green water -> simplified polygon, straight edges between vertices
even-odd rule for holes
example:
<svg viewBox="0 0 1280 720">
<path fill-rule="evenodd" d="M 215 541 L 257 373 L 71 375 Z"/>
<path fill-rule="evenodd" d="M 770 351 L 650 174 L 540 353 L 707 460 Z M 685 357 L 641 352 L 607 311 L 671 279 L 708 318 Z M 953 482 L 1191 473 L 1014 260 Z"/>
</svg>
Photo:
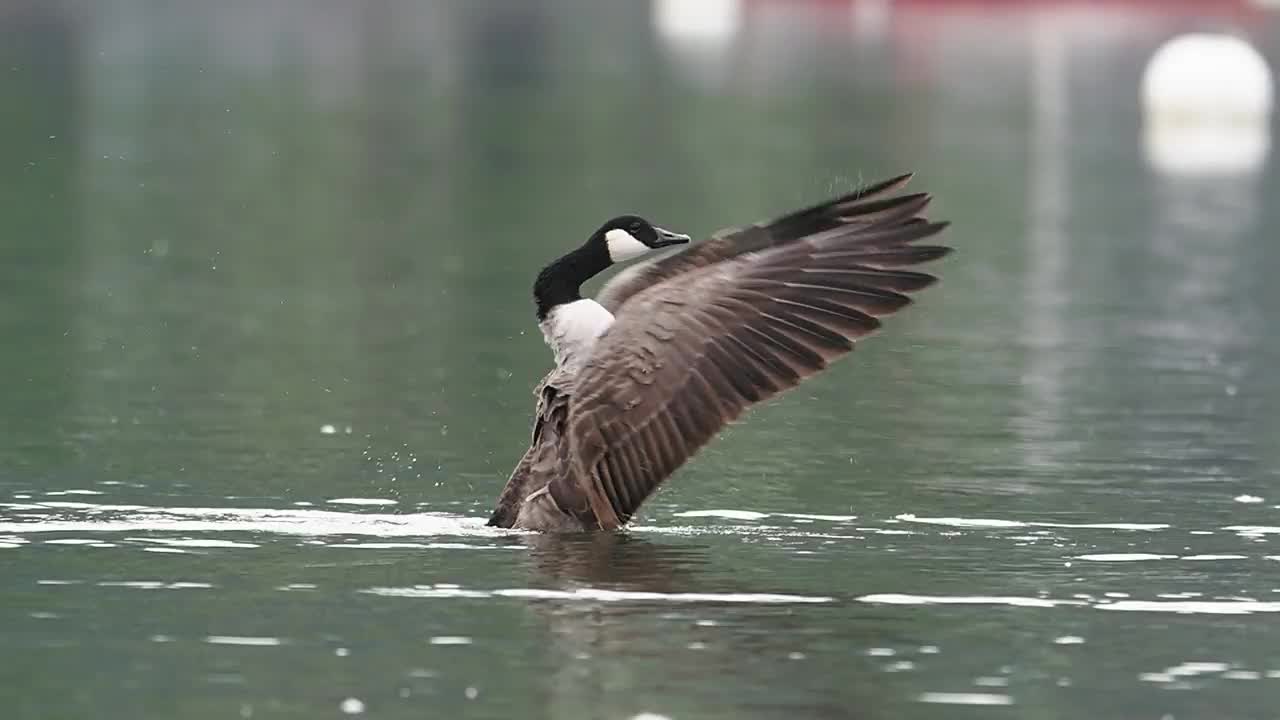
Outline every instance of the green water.
<svg viewBox="0 0 1280 720">
<path fill-rule="evenodd" d="M 1161 173 L 1144 158 L 1137 90 L 1143 62 L 1172 28 L 1131 23 L 1101 38 L 1049 31 L 1032 16 L 1001 16 L 1010 40 L 995 46 L 981 23 L 942 19 L 863 34 L 839 4 L 753 5 L 736 40 L 690 44 L 656 32 L 647 3 L 336 3 L 198 4 L 20 2 L 0 11 L 0 655 L 0 714 L 7 718 L 631 717 L 645 711 L 674 718 L 1273 717 L 1280 702 L 1280 505 L 1280 297 L 1276 167 L 1212 176 Z M 558 539 L 492 532 L 481 525 L 528 436 L 532 387 L 550 361 L 534 323 L 529 289 L 535 270 L 611 215 L 637 211 L 668 228 L 703 235 L 910 168 L 960 251 L 937 268 L 945 281 L 831 372 L 753 413 L 682 470 L 625 534 Z M 1280 41 L 1264 24 L 1255 39 L 1274 56 Z"/>
</svg>

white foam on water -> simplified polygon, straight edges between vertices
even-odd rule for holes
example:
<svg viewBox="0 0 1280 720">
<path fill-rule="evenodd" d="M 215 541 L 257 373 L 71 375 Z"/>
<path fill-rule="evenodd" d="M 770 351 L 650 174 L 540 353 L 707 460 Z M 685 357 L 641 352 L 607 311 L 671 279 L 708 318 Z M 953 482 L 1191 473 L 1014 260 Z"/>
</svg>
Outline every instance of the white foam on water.
<svg viewBox="0 0 1280 720">
<path fill-rule="evenodd" d="M 157 532 L 195 534 L 214 532 L 243 532 L 309 536 L 354 535 L 389 537 L 418 536 L 462 536 L 501 537 L 511 535 L 511 531 L 488 528 L 482 518 L 443 513 L 381 514 L 294 508 L 286 509 L 251 508 L 159 507 L 62 502 L 47 502 L 22 507 L 26 511 L 45 511 L 49 518 L 20 522 L 0 522 L 0 533 L 18 535 L 44 533 L 111 532 L 140 533 Z"/>
<path fill-rule="evenodd" d="M 685 537 L 710 536 L 731 536 L 747 538 L 752 537 L 775 541 L 786 539 L 806 540 L 810 539 L 855 540 L 865 539 L 860 535 L 814 531 L 818 526 L 808 523 L 797 521 L 779 525 L 753 524 L 654 525 L 640 524 L 628 526 L 630 531 L 637 534 Z M 882 534 L 900 534 L 896 532 L 877 529 L 844 527 L 839 529 L 843 529 Z M 905 534 L 914 534 L 907 530 Z"/>
<path fill-rule="evenodd" d="M 1246 614 L 1280 612 L 1280 602 L 1240 601 L 1153 601 L 1125 600 L 1096 606 L 1100 609 L 1118 611 L 1159 612 L 1186 614 L 1241 615 Z"/>
<path fill-rule="evenodd" d="M 1073 559 L 1101 562 L 1130 562 L 1171 559 L 1192 561 L 1248 560 L 1249 556 L 1237 554 L 1202 554 L 1181 556 L 1165 554 L 1141 553 L 1103 553 L 1077 556 Z"/>
<path fill-rule="evenodd" d="M 582 588 L 572 591 L 528 589 L 495 590 L 492 594 L 503 597 L 518 597 L 540 599 L 583 600 L 610 602 L 658 601 L 667 602 L 740 603 L 757 604 L 826 603 L 834 601 L 832 597 L 760 593 L 668 593 L 637 591 L 620 591 L 586 588 Z"/>
<path fill-rule="evenodd" d="M 514 545 L 479 545 L 463 543 L 439 542 L 424 543 L 402 542 L 371 542 L 367 543 L 340 543 L 326 544 L 325 547 L 336 548 L 371 549 L 439 549 L 462 550 L 517 550 L 522 548 Z"/>
<path fill-rule="evenodd" d="M 818 514 L 796 513 L 777 513 L 778 516 L 800 519 L 805 519 L 836 522 L 846 522 L 855 520 L 857 516 L 851 515 L 830 515 Z"/>
<path fill-rule="evenodd" d="M 410 587 L 377 587 L 361 590 L 362 593 L 387 597 L 426 598 L 462 598 L 481 599 L 494 597 L 492 593 L 485 591 L 466 590 L 456 587 L 424 586 L 414 586 Z"/>
<path fill-rule="evenodd" d="M 953 527 L 974 528 L 1017 528 L 1028 527 L 1027 523 L 1019 521 L 992 519 L 949 517 L 919 517 L 913 514 L 907 513 L 896 515 L 895 519 L 903 521 L 927 524 L 944 525 Z"/>
<path fill-rule="evenodd" d="M 924 692 L 917 697 L 917 702 L 942 704 L 992 706 L 1006 706 L 1014 704 L 1012 697 L 1006 694 L 962 692 Z"/>
<path fill-rule="evenodd" d="M 1254 537 L 1271 534 L 1276 534 L 1280 533 L 1280 527 L 1268 526 L 1232 525 L 1221 528 L 1224 530 L 1235 532 L 1243 537 Z"/>
<path fill-rule="evenodd" d="M 577 601 L 612 602 L 640 602 L 758 604 L 789 604 L 826 603 L 834 601 L 832 597 L 760 593 L 668 593 L 641 591 L 624 591 L 587 588 L 579 588 L 572 590 L 559 590 L 528 588 L 515 588 L 486 591 L 437 586 L 390 587 L 376 587 L 365 589 L 359 592 L 389 597 L 428 598 L 514 598 Z"/>
<path fill-rule="evenodd" d="M 393 505 L 398 504 L 398 501 L 392 499 L 376 498 L 353 498 L 335 498 L 325 501 L 331 504 L 339 504 L 363 506 L 374 506 Z"/>
<path fill-rule="evenodd" d="M 1169 559 L 1178 559 L 1177 555 L 1156 554 L 1148 553 L 1104 553 L 1102 554 L 1093 554 L 1074 556 L 1074 559 L 1101 562 L 1132 562 Z"/>
<path fill-rule="evenodd" d="M 1191 661 L 1172 666 L 1160 672 L 1149 672 L 1140 674 L 1139 679 L 1146 682 L 1170 683 L 1198 675 L 1212 673 L 1224 673 L 1229 672 L 1230 664 L 1219 662 Z"/>
<path fill-rule="evenodd" d="M 722 509 L 713 509 L 711 510 L 705 510 L 685 511 L 673 514 L 673 517 L 689 518 L 708 517 L 715 517 L 739 520 L 758 520 L 767 518 L 770 514 L 758 512 L 742 510 Z"/>
<path fill-rule="evenodd" d="M 1073 600 L 1061 600 L 1015 596 L 934 596 L 888 593 L 866 595 L 855 598 L 860 602 L 875 604 L 910 605 L 1000 605 L 1020 607 L 1033 607 L 1042 608 L 1069 605 L 1086 605 L 1085 601 Z"/>
<path fill-rule="evenodd" d="M 225 645 L 252 646 L 262 647 L 279 646 L 283 644 L 283 640 L 277 637 L 255 636 L 234 636 L 213 635 L 203 638 L 207 644 Z"/>
<path fill-rule="evenodd" d="M 435 636 L 430 638 L 429 644 L 434 645 L 469 645 L 473 643 L 472 638 L 465 636 Z"/>
<path fill-rule="evenodd" d="M 194 538 L 162 538 L 140 537 L 128 537 L 124 540 L 139 542 L 151 543 L 174 547 L 207 548 L 256 548 L 261 546 L 257 544 L 216 539 Z"/>
<path fill-rule="evenodd" d="M 162 580 L 103 580 L 96 586 L 102 588 L 125 588 L 140 589 L 140 591 L 186 591 L 186 589 L 209 589 L 215 586 L 208 583 L 186 583 L 182 582 L 172 583 L 167 583 Z"/>
<path fill-rule="evenodd" d="M 338 548 L 369 549 L 424 549 L 429 546 L 424 543 L 402 542 L 372 542 L 368 543 L 344 543 L 326 544 L 325 547 Z"/>
<path fill-rule="evenodd" d="M 901 594 L 873 594 L 856 598 L 861 602 L 876 604 L 909 605 L 1006 605 L 1022 607 L 1033 607 L 1084 606 L 1099 610 L 1188 614 L 1240 615 L 1248 614 L 1280 612 L 1280 602 L 1266 602 L 1243 599 L 1206 601 L 1172 600 L 1149 601 L 1145 600 L 1106 600 L 1102 601 L 1064 600 L 1045 598 L 986 596 L 932 596 Z M 1073 644 L 1077 637 L 1065 636 L 1059 644 Z"/>
<path fill-rule="evenodd" d="M 41 510 L 49 508 L 64 509 L 83 509 L 92 510 L 104 508 L 121 511 L 144 510 L 146 506 L 136 505 L 103 505 L 91 503 L 71 501 L 43 501 L 27 505 L 19 505 L 11 506 L 31 510 Z M 7 505 L 0 505 L 2 507 Z"/>
<path fill-rule="evenodd" d="M 1168 529 L 1170 526 L 1166 524 L 1138 523 L 1072 523 L 1029 521 L 1020 521 L 984 518 L 938 517 L 920 517 L 910 513 L 896 515 L 895 519 L 908 522 L 942 525 L 965 528 L 1020 528 L 1035 527 L 1085 529 L 1106 529 L 1144 531 L 1155 531 Z"/>
</svg>

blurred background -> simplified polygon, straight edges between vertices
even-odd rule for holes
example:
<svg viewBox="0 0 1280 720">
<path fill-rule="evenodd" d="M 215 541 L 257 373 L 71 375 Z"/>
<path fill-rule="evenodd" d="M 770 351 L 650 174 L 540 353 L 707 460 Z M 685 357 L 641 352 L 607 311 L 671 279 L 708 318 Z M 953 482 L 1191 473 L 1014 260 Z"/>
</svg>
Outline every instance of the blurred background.
<svg viewBox="0 0 1280 720">
<path fill-rule="evenodd" d="M 29 661 L 0 668 L 8 717 L 263 717 L 527 715 L 538 717 L 778 717 L 952 717 L 958 705 L 1015 706 L 1008 717 L 1263 717 L 1280 697 L 1280 653 L 1265 613 L 1277 611 L 1276 485 L 1280 478 L 1280 210 L 1271 107 L 1280 36 L 1280 13 L 1268 3 L 1239 1 L 796 0 L 223 2 L 0 1 L 0 574 L 0 647 Z M 936 267 L 944 282 L 833 371 L 748 417 L 679 474 L 627 539 L 547 550 L 478 528 L 527 440 L 534 384 L 551 363 L 534 320 L 529 287 L 538 268 L 623 211 L 696 236 L 760 219 L 909 170 L 959 252 Z M 574 596 L 550 606 L 488 593 L 515 588 L 658 593 L 603 610 Z M 821 610 L 731 605 L 714 593 L 795 593 Z M 937 604 L 937 593 L 956 598 L 1026 597 L 1041 609 Z M 471 539 L 438 547 L 422 537 L 457 534 Z M 697 590 L 709 604 L 662 598 Z M 366 545 L 355 557 L 322 548 Z"/>
</svg>

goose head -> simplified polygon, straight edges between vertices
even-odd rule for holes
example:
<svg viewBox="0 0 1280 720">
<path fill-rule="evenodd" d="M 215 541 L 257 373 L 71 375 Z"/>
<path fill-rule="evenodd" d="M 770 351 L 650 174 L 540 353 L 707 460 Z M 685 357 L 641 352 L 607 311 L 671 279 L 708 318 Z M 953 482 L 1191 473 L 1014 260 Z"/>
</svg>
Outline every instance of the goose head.
<svg viewBox="0 0 1280 720">
<path fill-rule="evenodd" d="M 614 264 L 630 260 L 659 249 L 690 242 L 690 236 L 658 228 L 643 218 L 633 215 L 622 215 L 609 220 L 593 233 L 583 245 L 552 262 L 542 269 L 535 282 L 534 293 L 539 322 L 543 321 L 554 307 L 581 299 L 580 288 L 582 284 Z"/>
<path fill-rule="evenodd" d="M 652 251 L 675 245 L 688 243 L 691 236 L 665 230 L 636 215 L 623 215 L 614 218 L 602 225 L 593 236 L 596 241 L 603 244 L 611 264 L 634 259 Z"/>
</svg>

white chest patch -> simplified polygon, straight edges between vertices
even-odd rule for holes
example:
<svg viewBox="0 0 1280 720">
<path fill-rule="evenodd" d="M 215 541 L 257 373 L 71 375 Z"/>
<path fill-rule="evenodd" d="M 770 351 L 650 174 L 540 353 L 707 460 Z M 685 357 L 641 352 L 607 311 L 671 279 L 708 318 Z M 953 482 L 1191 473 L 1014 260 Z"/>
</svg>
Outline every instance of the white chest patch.
<svg viewBox="0 0 1280 720">
<path fill-rule="evenodd" d="M 540 324 L 544 337 L 554 354 L 558 366 L 581 362 L 589 355 L 597 338 L 609 328 L 614 320 L 614 315 L 594 300 L 582 299 L 554 307 Z"/>
</svg>

